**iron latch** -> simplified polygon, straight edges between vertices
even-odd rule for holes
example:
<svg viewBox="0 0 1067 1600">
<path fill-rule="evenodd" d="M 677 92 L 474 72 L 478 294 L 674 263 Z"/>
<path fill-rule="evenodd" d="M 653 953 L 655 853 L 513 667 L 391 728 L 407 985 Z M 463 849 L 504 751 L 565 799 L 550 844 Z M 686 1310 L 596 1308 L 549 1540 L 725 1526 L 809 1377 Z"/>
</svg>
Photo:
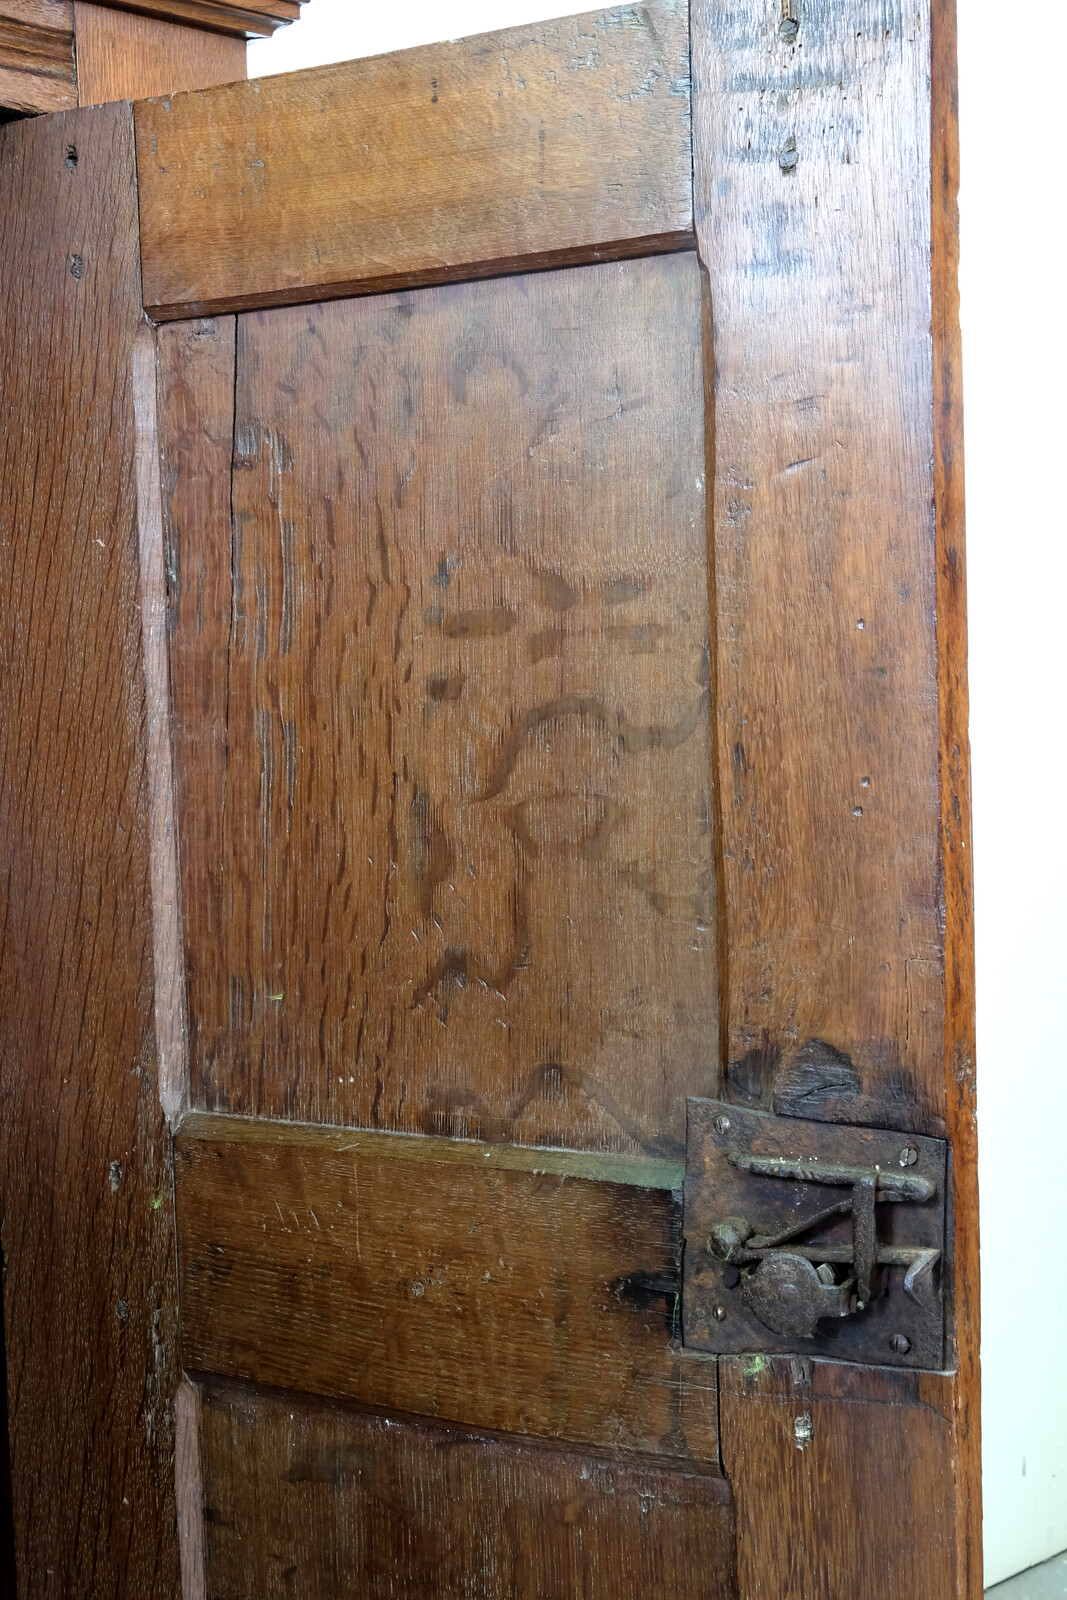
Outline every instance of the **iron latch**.
<svg viewBox="0 0 1067 1600">
<path fill-rule="evenodd" d="M 688 1101 L 683 1328 L 685 1345 L 708 1353 L 803 1352 L 844 1360 L 910 1367 L 941 1368 L 944 1349 L 943 1267 L 947 1144 L 938 1139 L 787 1118 L 709 1100 Z"/>
</svg>

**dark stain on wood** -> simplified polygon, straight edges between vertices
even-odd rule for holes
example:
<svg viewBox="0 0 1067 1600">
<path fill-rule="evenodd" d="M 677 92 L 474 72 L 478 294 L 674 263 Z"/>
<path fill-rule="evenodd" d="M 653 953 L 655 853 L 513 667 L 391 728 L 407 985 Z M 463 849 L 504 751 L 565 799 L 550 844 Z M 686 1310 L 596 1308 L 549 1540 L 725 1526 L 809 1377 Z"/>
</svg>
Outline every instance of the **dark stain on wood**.
<svg viewBox="0 0 1067 1600">
<path fill-rule="evenodd" d="M 840 1120 L 841 1106 L 859 1095 L 862 1087 L 860 1077 L 848 1055 L 822 1040 L 814 1039 L 807 1042 L 775 1076 L 772 1097 L 772 1109 L 780 1115 L 813 1118 L 817 1120 Z"/>
</svg>

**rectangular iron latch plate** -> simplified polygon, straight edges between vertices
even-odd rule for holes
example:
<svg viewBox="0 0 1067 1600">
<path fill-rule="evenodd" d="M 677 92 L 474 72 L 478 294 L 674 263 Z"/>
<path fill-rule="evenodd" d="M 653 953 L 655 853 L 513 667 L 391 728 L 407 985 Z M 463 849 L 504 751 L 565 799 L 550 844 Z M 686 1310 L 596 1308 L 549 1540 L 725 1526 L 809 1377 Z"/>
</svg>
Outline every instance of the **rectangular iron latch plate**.
<svg viewBox="0 0 1067 1600">
<path fill-rule="evenodd" d="M 802 1353 L 851 1362 L 928 1369 L 941 1369 L 944 1356 L 943 1286 L 947 1143 L 933 1138 L 789 1118 L 714 1101 L 689 1099 L 684 1215 L 685 1250 L 682 1307 L 684 1344 L 706 1353 Z"/>
</svg>

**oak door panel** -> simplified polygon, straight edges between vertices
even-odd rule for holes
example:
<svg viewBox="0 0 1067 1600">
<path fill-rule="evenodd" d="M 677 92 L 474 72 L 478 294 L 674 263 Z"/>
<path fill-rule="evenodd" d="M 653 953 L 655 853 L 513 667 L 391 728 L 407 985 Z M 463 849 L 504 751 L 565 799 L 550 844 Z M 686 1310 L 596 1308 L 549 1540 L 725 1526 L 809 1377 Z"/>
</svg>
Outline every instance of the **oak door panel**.
<svg viewBox="0 0 1067 1600">
<path fill-rule="evenodd" d="M 929 43 L 922 26 L 888 25 L 881 0 L 866 0 L 847 11 L 821 4 L 808 7 L 796 49 L 765 36 L 763 0 L 727 7 L 701 1 L 694 22 L 695 203 L 701 254 L 709 270 L 718 379 L 715 434 L 718 723 L 723 791 L 723 893 L 731 973 L 724 997 L 727 1093 L 795 1115 L 941 1134 L 945 1131 L 944 965 L 940 838 L 930 307 Z"/>
<path fill-rule="evenodd" d="M 144 295 L 149 315 L 166 318 L 322 298 L 677 247 L 692 238 L 688 9 L 682 0 L 653 0 L 350 63 L 140 103 L 136 109 Z"/>
<path fill-rule="evenodd" d="M 162 427 L 174 604 L 172 657 L 193 1104 L 207 1110 L 475 1138 L 681 1156 L 686 1095 L 713 1091 L 717 1075 L 716 973 L 700 273 L 694 255 L 681 254 L 240 317 L 230 379 L 225 323 L 162 330 Z"/>
<path fill-rule="evenodd" d="M 672 1187 L 681 1174 L 641 1161 L 393 1135 L 337 1132 L 197 1115 L 185 1121 L 175 1142 L 184 1361 L 188 1368 L 475 1426 L 701 1461 L 718 1471 L 716 1363 L 680 1350 L 681 1196 Z"/>
<path fill-rule="evenodd" d="M 734 1600 L 733 1518 L 721 1478 L 667 1469 L 655 1462 L 599 1458 L 349 1411 L 300 1398 L 211 1383 L 202 1386 L 201 1433 L 203 1449 L 207 1595 L 213 1600 L 286 1600 L 292 1595 L 359 1595 L 362 1600 L 415 1596 L 445 1600 L 530 1600 L 581 1595 L 584 1600 Z"/>
</svg>

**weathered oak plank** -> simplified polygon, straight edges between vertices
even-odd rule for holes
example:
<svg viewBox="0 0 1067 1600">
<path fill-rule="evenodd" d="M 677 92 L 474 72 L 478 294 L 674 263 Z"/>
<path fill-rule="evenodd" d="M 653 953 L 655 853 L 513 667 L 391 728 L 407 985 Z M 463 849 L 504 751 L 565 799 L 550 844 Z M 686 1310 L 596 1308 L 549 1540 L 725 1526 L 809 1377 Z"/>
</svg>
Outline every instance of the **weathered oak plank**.
<svg viewBox="0 0 1067 1600">
<path fill-rule="evenodd" d="M 732 1514 L 723 1480 L 643 1460 L 608 1460 L 540 1447 L 530 1441 L 487 1438 L 318 1405 L 299 1396 L 260 1394 L 208 1383 L 202 1387 L 208 1591 L 235 1600 L 284 1600 L 291 1595 L 357 1594 L 367 1600 L 392 1600 L 397 1595 L 529 1600 L 582 1595 L 583 1600 L 735 1600 Z"/>
<path fill-rule="evenodd" d="M 946 1287 L 955 1312 L 947 1359 L 959 1373 L 920 1379 L 921 1393 L 890 1384 L 898 1447 L 870 1461 L 886 1381 L 879 1373 L 815 1367 L 814 1385 L 850 1385 L 830 1410 L 826 1449 L 798 1453 L 788 1427 L 805 1408 L 784 1389 L 768 1399 L 723 1364 L 724 1459 L 739 1496 L 739 1557 L 742 1592 L 880 1597 L 911 1586 L 932 1597 L 980 1596 L 973 1044 L 956 257 L 953 9 L 939 0 L 910 14 L 870 1 L 847 10 L 815 0 L 791 20 L 753 2 L 730 7 L 703 0 L 693 9 L 695 213 L 715 332 L 715 562 L 724 972 L 724 1094 L 788 1114 L 951 1136 L 958 1236 Z M 770 1463 L 789 1467 L 775 1525 L 758 1502 Z M 884 1562 L 873 1565 L 848 1528 L 863 1528 Z"/>
<path fill-rule="evenodd" d="M 896 1600 L 902 1593 L 941 1598 L 956 1595 L 955 1482 L 956 1447 L 950 1380 L 945 1377 L 756 1355 L 720 1358 L 723 1460 L 736 1504 L 739 1593 L 744 1597 L 772 1595 L 778 1600 Z"/>
<path fill-rule="evenodd" d="M 692 215 L 687 16 L 682 0 L 650 2 L 198 94 L 140 104 L 136 110 L 145 306 L 154 317 L 170 318 L 244 307 L 273 305 L 672 248 L 691 239 Z"/>
<path fill-rule="evenodd" d="M 808 1115 L 939 1134 L 946 1128 L 933 451 L 928 14 L 887 28 L 882 0 L 866 0 L 846 13 L 826 0 L 807 5 L 796 44 L 781 38 L 775 10 L 753 0 L 729 8 L 707 1 L 693 13 L 697 229 L 710 283 L 717 382 L 715 413 L 715 534 L 724 929 L 728 963 L 726 1092 Z"/>
<path fill-rule="evenodd" d="M 285 1387 L 465 1425 L 718 1464 L 715 1361 L 680 1353 L 676 1318 L 680 1276 L 680 1171 L 671 1164 L 424 1138 L 325 1130 L 194 1115 L 184 1121 L 176 1140 L 183 1351 L 189 1369 Z"/>
<path fill-rule="evenodd" d="M 139 302 L 132 124 L 128 106 L 37 119 L 0 128 L 0 237 L 8 264 L 0 307 L 0 874 L 0 1179 L 11 1456 L 20 1590 L 28 1596 L 176 1595 L 178 1581 L 171 1402 L 176 1382 L 177 1316 L 172 1205 L 153 1033 L 153 953 L 131 354 L 143 318 Z"/>
</svg>

